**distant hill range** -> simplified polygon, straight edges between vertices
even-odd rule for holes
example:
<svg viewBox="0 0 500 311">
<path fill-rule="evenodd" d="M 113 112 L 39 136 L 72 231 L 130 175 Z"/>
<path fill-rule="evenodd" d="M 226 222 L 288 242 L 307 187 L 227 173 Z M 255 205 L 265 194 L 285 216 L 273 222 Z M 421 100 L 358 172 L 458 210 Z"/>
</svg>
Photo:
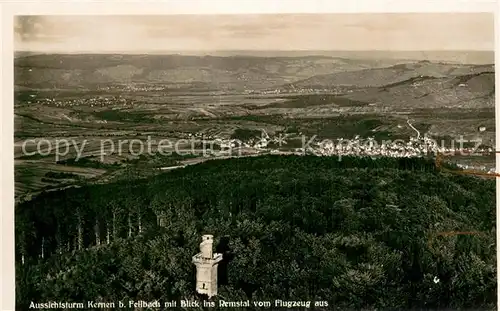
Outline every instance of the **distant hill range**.
<svg viewBox="0 0 500 311">
<path fill-rule="evenodd" d="M 416 63 L 405 63 L 383 68 L 373 68 L 361 70 L 340 72 L 313 76 L 309 78 L 283 86 L 288 89 L 299 88 L 329 88 L 339 86 L 374 87 L 388 86 L 397 83 L 411 79 L 426 77 L 433 78 L 442 78 L 484 73 L 494 72 L 494 65 L 464 65 L 440 63 L 435 63 L 427 61 L 421 61 Z"/>
<path fill-rule="evenodd" d="M 146 55 L 94 54 L 79 55 L 75 54 L 58 55 L 54 54 L 36 55 L 20 56 L 15 59 L 15 85 L 33 88 L 73 88 L 77 87 L 90 88 L 112 84 L 151 83 L 167 84 L 174 83 L 194 84 L 203 86 L 207 89 L 232 89 L 236 90 L 251 89 L 264 89 L 277 86 L 318 75 L 390 66 L 404 62 L 400 60 L 355 60 L 322 56 L 275 57 L 229 56 Z"/>
<path fill-rule="evenodd" d="M 446 107 L 465 108 L 478 108 L 495 107 L 495 77 L 493 65 L 463 65 L 436 63 L 425 61 L 414 63 L 400 64 L 384 68 L 377 68 L 313 76 L 309 78 L 284 85 L 279 90 L 280 92 L 298 90 L 335 90 L 351 101 L 379 106 L 384 106 L 396 104 L 399 108 L 408 107 L 415 107 L 438 108 Z"/>
<path fill-rule="evenodd" d="M 211 56 L 229 57 L 236 56 L 269 57 L 301 57 L 316 56 L 368 60 L 393 60 L 412 61 L 427 60 L 435 62 L 444 62 L 466 64 L 489 64 L 494 63 L 494 51 L 463 50 L 459 51 L 448 51 L 444 50 L 436 51 L 397 51 L 393 50 L 387 51 L 382 50 L 356 51 L 336 51 L 314 50 L 297 50 L 293 51 L 287 50 L 251 50 L 197 51 L 190 50 L 184 51 L 150 51 L 130 53 L 124 52 L 109 52 L 104 54 L 124 54 L 172 55 Z M 60 53 L 54 53 L 31 51 L 15 51 L 15 57 L 19 57 L 31 55 L 50 54 L 62 54 Z M 73 52 L 68 54 L 92 54 L 89 52 Z"/>
<path fill-rule="evenodd" d="M 395 59 L 353 59 L 325 56 L 304 56 L 282 57 L 166 55 L 81 54 L 41 54 L 15 57 L 15 83 L 17 87 L 39 89 L 93 89 L 115 85 L 129 85 L 140 84 L 192 88 L 200 90 L 269 90 L 290 91 L 302 89 L 326 89 L 388 87 L 407 82 L 414 85 L 420 80 L 433 79 L 432 88 L 440 88 L 436 82 L 463 84 L 460 79 L 474 78 L 474 87 L 486 89 L 490 92 L 494 89 L 494 65 L 469 65 L 424 61 L 411 61 Z"/>
</svg>

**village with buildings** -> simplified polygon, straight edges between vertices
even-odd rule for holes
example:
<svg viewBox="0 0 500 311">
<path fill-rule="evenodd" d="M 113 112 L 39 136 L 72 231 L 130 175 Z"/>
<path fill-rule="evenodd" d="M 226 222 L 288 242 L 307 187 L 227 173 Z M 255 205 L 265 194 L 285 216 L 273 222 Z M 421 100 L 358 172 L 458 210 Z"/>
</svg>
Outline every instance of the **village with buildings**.
<svg viewBox="0 0 500 311">
<path fill-rule="evenodd" d="M 357 135 L 353 138 L 339 138 L 335 140 L 330 139 L 320 140 L 316 140 L 306 137 L 302 137 L 303 146 L 300 148 L 286 148 L 287 140 L 287 136 L 282 134 L 275 136 L 271 136 L 262 130 L 262 136 L 244 141 L 236 139 L 226 139 L 216 138 L 212 140 L 209 139 L 211 143 L 220 146 L 220 154 L 230 150 L 233 154 L 241 148 L 258 152 L 268 152 L 271 154 L 291 154 L 302 155 L 309 154 L 319 156 L 326 156 L 339 157 L 348 156 L 387 157 L 406 158 L 435 156 L 439 155 L 450 156 L 491 156 L 496 151 L 491 147 L 481 146 L 480 141 L 476 141 L 476 146 L 472 147 L 464 147 L 465 140 L 452 141 L 447 143 L 443 141 L 439 142 L 427 135 L 421 136 L 417 130 L 417 137 L 410 137 L 409 141 L 397 140 L 386 140 L 381 142 L 377 141 L 372 137 L 363 138 Z M 478 170 L 493 174 L 495 173 L 495 167 L 479 166 L 474 166 L 458 163 L 457 166 L 466 170 Z"/>
</svg>

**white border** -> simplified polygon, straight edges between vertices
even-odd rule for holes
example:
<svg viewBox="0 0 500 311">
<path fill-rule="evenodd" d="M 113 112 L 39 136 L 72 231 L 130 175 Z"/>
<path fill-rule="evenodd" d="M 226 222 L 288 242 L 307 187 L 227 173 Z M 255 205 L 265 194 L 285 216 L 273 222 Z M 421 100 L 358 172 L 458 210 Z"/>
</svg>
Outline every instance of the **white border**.
<svg viewBox="0 0 500 311">
<path fill-rule="evenodd" d="M 40 0 L 24 1 L 20 0 L 15 4 L 3 4 L 9 11 L 18 15 L 61 15 L 71 14 L 76 15 L 100 15 L 185 14 L 247 14 L 258 13 L 262 14 L 271 13 L 354 13 L 423 12 L 494 12 L 496 0 L 423 0 L 419 1 L 403 0 L 360 0 L 354 1 L 332 0 L 240 0 L 236 1 L 228 0 L 185 0 L 141 1 L 119 0 L 97 1 L 93 0 L 65 1 L 46 1 Z"/>
<path fill-rule="evenodd" d="M 497 174 L 500 170 L 500 107 L 499 103 L 500 93 L 499 87 L 500 85 L 500 72 L 499 68 L 500 60 L 500 15 L 500 2 L 496 2 L 495 19 L 495 122 L 495 134 L 496 170 Z M 496 237 L 497 259 L 497 309 L 500 305 L 500 288 L 498 285 L 499 276 L 498 275 L 498 269 L 500 265 L 500 252 L 499 250 L 500 234 L 498 230 L 499 226 L 498 226 L 500 218 L 499 214 L 500 212 L 500 177 L 496 177 Z"/>
<path fill-rule="evenodd" d="M 2 49 L 3 61 L 0 70 L 3 82 L 0 93 L 4 96 L 1 104 L 0 141 L 1 150 L 0 157 L 1 202 L 0 233 L 0 310 L 14 310 L 15 305 L 14 274 L 14 181 L 13 146 L 14 142 L 13 109 L 13 15 L 147 15 L 178 14 L 237 14 L 268 13 L 353 13 L 453 12 L 495 12 L 495 46 L 497 50 L 500 44 L 499 35 L 500 24 L 497 13 L 500 5 L 496 0 L 422 0 L 418 1 L 400 0 L 278 0 L 190 0 L 136 1 L 110 0 L 108 1 L 22 1 L 0 4 L 0 15 L 2 34 Z M 497 207 L 496 212 L 498 225 L 500 206 L 500 178 L 497 178 Z M 500 97 L 500 71 L 496 69 L 496 98 Z M 496 129 L 500 129 L 500 106 L 496 105 L 495 113 L 496 119 Z M 499 152 L 500 131 L 496 131 L 496 147 Z M 496 161 L 497 170 L 500 166 L 500 154 L 497 154 Z M 500 64 L 500 56 L 496 52 L 495 63 Z M 497 246 L 500 239 L 500 235 L 497 229 Z M 497 254 L 497 268 L 500 263 L 500 259 Z M 500 295 L 497 295 L 497 300 L 500 305 Z"/>
</svg>

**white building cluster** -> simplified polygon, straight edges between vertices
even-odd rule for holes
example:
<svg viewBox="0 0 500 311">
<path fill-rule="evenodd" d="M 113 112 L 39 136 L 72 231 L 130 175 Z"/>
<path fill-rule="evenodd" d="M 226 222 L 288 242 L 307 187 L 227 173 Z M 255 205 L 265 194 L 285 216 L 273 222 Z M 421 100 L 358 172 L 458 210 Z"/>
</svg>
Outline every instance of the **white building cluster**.
<svg viewBox="0 0 500 311">
<path fill-rule="evenodd" d="M 427 155 L 433 153 L 453 153 L 455 150 L 451 148 L 441 147 L 433 140 L 426 137 L 422 139 L 411 138 L 407 143 L 401 140 L 377 142 L 372 136 L 364 140 L 358 136 L 353 139 L 348 139 L 340 138 L 335 142 L 331 140 L 325 140 L 312 145 L 307 151 L 321 154 L 327 156 L 339 155 L 340 156 L 376 156 L 399 157 L 417 157 Z"/>
<path fill-rule="evenodd" d="M 450 155 L 481 155 L 490 154 L 495 151 L 491 148 L 458 148 L 454 146 L 449 147 L 445 147 L 443 142 L 440 146 L 434 139 L 432 139 L 426 136 L 422 138 L 411 137 L 409 141 L 405 142 L 401 140 L 389 141 L 383 141 L 379 143 L 372 137 L 364 139 L 357 136 L 352 140 L 341 138 L 335 142 L 331 140 L 325 140 L 311 145 L 303 151 L 324 156 L 359 156 L 382 157 L 403 157 L 407 158 L 414 157 L 421 157 L 440 154 L 447 156 Z M 474 167 L 463 164 L 456 165 L 464 169 L 473 169 L 485 171 L 489 173 L 495 173 L 495 169 L 484 166 Z"/>
<path fill-rule="evenodd" d="M 410 137 L 409 141 L 397 140 L 387 140 L 380 142 L 375 140 L 374 137 L 362 138 L 358 135 L 352 139 L 339 138 L 335 140 L 327 139 L 320 141 L 316 141 L 308 142 L 307 137 L 302 148 L 297 148 L 293 151 L 286 152 L 278 149 L 273 149 L 270 145 L 282 146 L 287 144 L 285 140 L 286 136 L 281 135 L 273 137 L 262 131 L 261 137 L 256 137 L 245 141 L 241 141 L 237 139 L 228 139 L 205 137 L 204 138 L 220 146 L 222 150 L 228 150 L 240 148 L 247 148 L 262 151 L 268 151 L 272 154 L 312 154 L 320 156 L 354 156 L 387 157 L 405 158 L 435 156 L 439 154 L 445 156 L 474 156 L 489 155 L 494 153 L 493 148 L 466 148 L 459 142 L 449 142 L 448 145 L 444 141 L 438 142 L 424 134 L 423 138 L 416 129 L 417 133 L 417 137 Z M 495 168 L 491 168 L 484 166 L 472 166 L 464 164 L 457 164 L 458 167 L 468 170 L 474 169 L 491 173 L 495 173 Z M 304 142 L 304 136 L 302 140 Z"/>
</svg>

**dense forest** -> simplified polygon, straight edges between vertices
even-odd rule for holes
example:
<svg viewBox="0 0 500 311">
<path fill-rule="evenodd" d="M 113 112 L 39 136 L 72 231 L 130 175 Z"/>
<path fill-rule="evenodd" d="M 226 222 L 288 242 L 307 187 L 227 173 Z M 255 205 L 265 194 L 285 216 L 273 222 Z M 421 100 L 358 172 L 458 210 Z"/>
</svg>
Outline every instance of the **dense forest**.
<svg viewBox="0 0 500 311">
<path fill-rule="evenodd" d="M 412 159 L 343 157 L 340 162 L 338 158 L 306 156 L 264 156 L 209 161 L 149 178 L 47 192 L 16 206 L 16 301 L 19 309 L 27 309 L 31 301 L 68 301 L 169 300 L 195 297 L 195 268 L 190 258 L 198 252 L 201 234 L 214 234 L 216 251 L 225 254 L 219 269 L 219 295 L 212 299 L 237 300 L 327 300 L 331 309 L 440 309 L 451 308 L 496 309 L 495 180 L 446 173 L 439 170 L 430 159 Z"/>
</svg>

